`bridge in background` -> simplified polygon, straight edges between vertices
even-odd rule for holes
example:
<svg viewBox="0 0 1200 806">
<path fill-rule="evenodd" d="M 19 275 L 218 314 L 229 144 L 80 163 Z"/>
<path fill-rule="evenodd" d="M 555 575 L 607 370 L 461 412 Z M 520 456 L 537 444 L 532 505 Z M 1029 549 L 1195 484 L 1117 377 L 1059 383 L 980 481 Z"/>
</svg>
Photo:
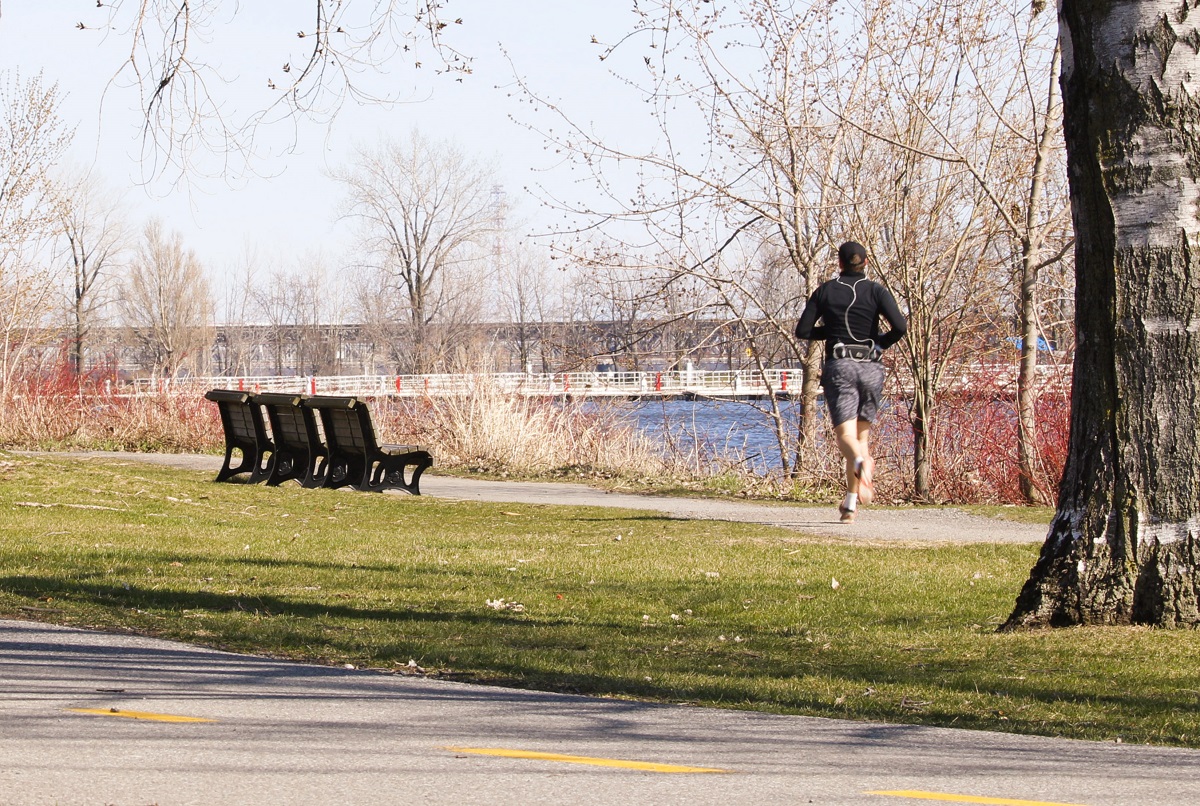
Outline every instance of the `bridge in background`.
<svg viewBox="0 0 1200 806">
<path fill-rule="evenodd" d="M 754 399 L 770 396 L 787 397 L 800 394 L 802 372 L 796 368 L 753 370 L 706 370 L 689 368 L 676 371 L 530 373 L 476 373 L 405 375 L 305 376 L 190 376 L 167 379 L 141 379 L 130 382 L 134 395 L 173 393 L 202 394 L 213 387 L 249 391 L 372 397 L 414 398 L 456 396 L 489 392 L 537 397 L 590 398 L 699 398 Z M 1015 394 L 1017 369 L 1015 362 L 982 362 L 965 367 L 944 381 L 942 391 L 954 391 L 994 398 L 1006 398 Z M 1040 393 L 1069 394 L 1071 380 L 1069 366 L 1039 365 Z M 907 397 L 912 392 L 898 372 L 889 372 L 889 394 Z"/>
<path fill-rule="evenodd" d="M 231 377 L 227 376 L 179 377 L 172 379 L 140 379 L 132 383 L 136 395 L 190 392 L 200 394 L 215 387 L 248 391 L 376 397 L 424 397 L 455 396 L 492 391 L 499 393 L 543 397 L 602 398 L 670 398 L 679 397 L 752 398 L 773 395 L 786 396 L 799 391 L 801 374 L 799 369 L 780 369 L 720 371 L 687 369 L 668 372 L 473 373 L 455 374 L 399 375 Z"/>
</svg>

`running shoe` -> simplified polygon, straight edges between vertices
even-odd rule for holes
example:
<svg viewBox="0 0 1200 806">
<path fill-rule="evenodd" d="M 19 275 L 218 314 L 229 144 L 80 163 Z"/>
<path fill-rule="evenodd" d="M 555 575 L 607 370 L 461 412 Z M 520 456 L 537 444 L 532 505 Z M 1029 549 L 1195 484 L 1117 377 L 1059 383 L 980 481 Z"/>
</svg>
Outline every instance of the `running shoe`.
<svg viewBox="0 0 1200 806">
<path fill-rule="evenodd" d="M 840 522 L 848 524 L 853 522 L 855 517 L 855 510 L 846 508 L 842 506 L 839 506 Z"/>
<path fill-rule="evenodd" d="M 857 464 L 856 473 L 858 480 L 858 498 L 861 503 L 866 504 L 871 504 L 873 497 L 873 480 L 874 460 L 869 455 Z"/>
</svg>

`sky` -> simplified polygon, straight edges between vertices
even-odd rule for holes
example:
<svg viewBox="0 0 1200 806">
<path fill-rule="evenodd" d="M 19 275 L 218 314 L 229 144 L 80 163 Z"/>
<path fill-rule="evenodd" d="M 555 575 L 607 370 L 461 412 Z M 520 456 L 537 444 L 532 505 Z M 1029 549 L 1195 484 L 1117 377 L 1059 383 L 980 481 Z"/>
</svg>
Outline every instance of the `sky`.
<svg viewBox="0 0 1200 806">
<path fill-rule="evenodd" d="M 556 216 L 529 197 L 524 188 L 541 183 L 555 195 L 571 195 L 573 179 L 538 136 L 509 119 L 530 120 L 529 104 L 522 104 L 514 86 L 514 70 L 547 97 L 563 100 L 578 121 L 619 133 L 636 129 L 645 118 L 645 106 L 609 76 L 593 41 L 614 42 L 633 25 L 629 5 L 622 0 L 582 3 L 541 0 L 502 3 L 486 0 L 446 0 L 443 19 L 463 21 L 448 28 L 446 42 L 471 58 L 473 73 L 463 76 L 435 76 L 432 70 L 394 63 L 374 86 L 416 100 L 391 106 L 348 104 L 330 125 L 302 123 L 291 150 L 291 126 L 277 126 L 264 142 L 272 152 L 255 163 L 256 175 L 230 181 L 215 159 L 183 181 L 164 175 L 147 182 L 147 165 L 139 160 L 141 117 L 136 89 L 118 71 L 130 44 L 122 30 L 100 31 L 106 16 L 91 3 L 2 0 L 0 4 L 0 72 L 29 78 L 40 71 L 45 83 L 56 83 L 65 99 L 59 114 L 77 128 L 69 163 L 92 171 L 107 185 L 123 194 L 133 228 L 155 216 L 182 235 L 220 287 L 250 248 L 284 266 L 320 251 L 336 267 L 353 247 L 352 226 L 336 219 L 342 188 L 325 174 L 329 168 L 347 163 L 356 144 L 371 144 L 386 136 L 405 137 L 415 126 L 425 137 L 450 141 L 479 160 L 494 161 L 513 219 L 530 231 L 543 230 Z M 215 89 L 231 109 L 249 109 L 270 98 L 267 82 L 296 49 L 296 32 L 307 23 L 297 9 L 310 10 L 308 2 L 265 0 L 239 4 L 226 0 L 223 14 L 213 19 L 202 57 L 229 80 Z"/>
</svg>

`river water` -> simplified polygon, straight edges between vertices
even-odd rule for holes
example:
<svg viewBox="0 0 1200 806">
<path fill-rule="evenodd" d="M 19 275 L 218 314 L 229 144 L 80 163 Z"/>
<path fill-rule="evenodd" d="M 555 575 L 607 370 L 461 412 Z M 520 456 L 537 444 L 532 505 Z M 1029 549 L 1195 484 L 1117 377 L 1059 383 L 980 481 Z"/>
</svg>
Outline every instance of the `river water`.
<svg viewBox="0 0 1200 806">
<path fill-rule="evenodd" d="M 768 410 L 771 401 L 701 400 L 641 400 L 589 404 L 640 430 L 670 457 L 684 460 L 689 466 L 712 471 L 734 466 L 765 476 L 781 471 L 780 451 Z M 1010 400 L 961 400 L 942 409 L 941 435 L 932 469 L 938 495 L 950 500 L 1021 501 L 1016 464 L 1016 416 Z M 885 398 L 872 428 L 872 453 L 902 480 L 911 471 L 913 454 L 913 433 L 905 401 Z M 1043 453 L 1049 465 L 1042 482 L 1051 493 L 1066 454 L 1067 400 L 1053 401 L 1048 395 L 1043 401 Z M 818 405 L 818 456 L 835 463 L 837 455 L 823 402 Z M 794 459 L 798 402 L 780 401 L 781 410 L 792 425 L 788 459 Z"/>
<path fill-rule="evenodd" d="M 780 468 L 779 447 L 768 412 L 771 401 L 705 400 L 686 400 L 676 399 L 608 402 L 596 405 L 632 423 L 652 440 L 662 444 L 664 452 L 678 456 L 697 457 L 702 462 L 726 460 L 744 462 L 744 466 L 761 474 Z M 791 401 L 780 401 L 781 412 L 794 424 L 799 417 L 799 405 Z"/>
<path fill-rule="evenodd" d="M 780 450 L 769 411 L 770 400 L 750 400 L 708 399 L 692 400 L 674 399 L 667 400 L 616 401 L 588 404 L 614 414 L 621 420 L 632 424 L 653 441 L 661 443 L 664 454 L 688 458 L 690 464 L 714 467 L 735 463 L 762 476 L 781 469 Z M 885 399 L 872 429 L 876 446 L 888 445 L 891 453 L 906 457 L 911 454 L 911 436 L 903 406 Z M 795 441 L 800 410 L 798 401 L 780 400 L 780 410 L 790 424 L 791 439 Z M 832 444 L 832 433 L 827 424 L 827 413 L 823 403 L 817 403 L 818 438 L 828 438 Z M 789 452 L 796 450 L 794 442 L 789 447 Z"/>
</svg>

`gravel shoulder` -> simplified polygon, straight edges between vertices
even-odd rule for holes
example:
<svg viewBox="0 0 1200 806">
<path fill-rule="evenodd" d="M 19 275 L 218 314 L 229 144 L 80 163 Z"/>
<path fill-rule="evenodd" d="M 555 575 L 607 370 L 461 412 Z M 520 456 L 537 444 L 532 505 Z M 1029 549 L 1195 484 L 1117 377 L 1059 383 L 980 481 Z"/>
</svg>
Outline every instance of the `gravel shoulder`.
<svg viewBox="0 0 1200 806">
<path fill-rule="evenodd" d="M 824 538 L 864 542 L 907 543 L 1041 543 L 1048 527 L 971 514 L 955 508 L 864 507 L 853 525 L 839 523 L 836 508 L 801 505 L 765 505 L 747 501 L 704 498 L 686 498 L 620 493 L 577 484 L 542 482 L 495 481 L 459 478 L 426 473 L 420 482 L 425 495 L 453 500 L 610 507 L 659 512 L 675 518 L 755 523 L 776 526 Z M 26 454 L 76 458 L 81 461 L 95 460 L 141 462 L 215 474 L 221 465 L 221 457 L 211 455 L 116 452 L 80 452 L 76 453 Z"/>
</svg>

